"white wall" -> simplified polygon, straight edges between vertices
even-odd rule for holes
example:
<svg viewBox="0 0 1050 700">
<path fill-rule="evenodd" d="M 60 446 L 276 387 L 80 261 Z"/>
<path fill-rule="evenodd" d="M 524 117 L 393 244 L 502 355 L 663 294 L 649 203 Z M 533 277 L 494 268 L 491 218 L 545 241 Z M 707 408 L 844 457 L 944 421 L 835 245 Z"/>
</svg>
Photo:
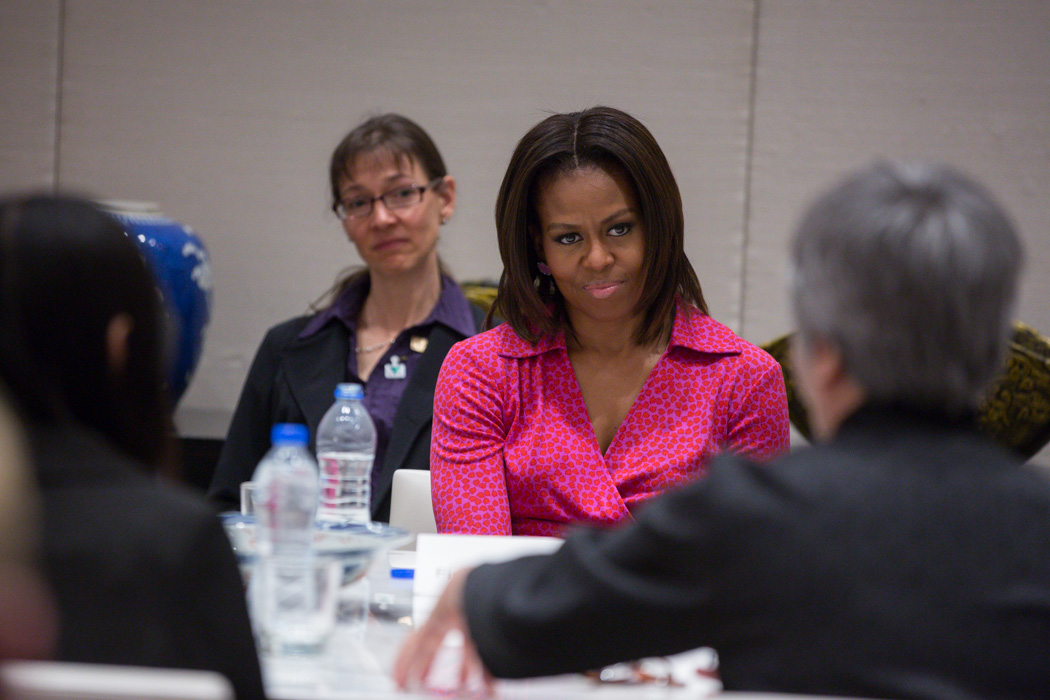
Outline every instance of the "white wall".
<svg viewBox="0 0 1050 700">
<path fill-rule="evenodd" d="M 0 191 L 31 188 L 50 188 L 56 181 L 57 88 L 59 65 L 59 0 L 42 0 L 38 2 L 24 2 L 0 0 L 0 85 Z"/>
<path fill-rule="evenodd" d="M 755 121 L 744 333 L 759 338 L 775 329 L 786 329 L 788 314 L 781 295 L 775 293 L 783 279 L 781 256 L 790 230 L 788 213 L 798 213 L 811 195 L 842 170 L 878 157 L 932 158 L 952 163 L 977 176 L 994 191 L 1013 214 L 1026 240 L 1028 257 L 1019 318 L 1050 334 L 1050 211 L 1050 3 L 1045 0 L 947 0 L 940 2 L 905 0 L 802 0 L 762 2 L 758 48 Z"/>
<path fill-rule="evenodd" d="M 327 155 L 344 132 L 371 113 L 397 110 L 419 121 L 434 136 L 459 184 L 460 206 L 442 242 L 442 255 L 460 278 L 498 277 L 500 268 L 492 224 L 492 207 L 505 164 L 518 137 L 548 113 L 610 103 L 633 113 L 649 126 L 667 153 L 684 195 L 689 255 L 699 274 L 714 315 L 757 343 L 791 329 L 783 300 L 785 239 L 804 201 L 843 170 L 875 157 L 934 157 L 960 165 L 986 182 L 1012 210 L 1028 242 L 1029 260 L 1019 318 L 1050 333 L 1050 239 L 1050 3 L 1043 0 L 522 0 L 224 0 L 0 0 L 0 148 L 2 188 L 58 185 L 106 198 L 151 200 L 201 233 L 212 255 L 216 293 L 204 357 L 178 414 L 187 434 L 221 436 L 258 342 L 267 326 L 304 310 L 356 256 L 326 206 Z"/>
</svg>

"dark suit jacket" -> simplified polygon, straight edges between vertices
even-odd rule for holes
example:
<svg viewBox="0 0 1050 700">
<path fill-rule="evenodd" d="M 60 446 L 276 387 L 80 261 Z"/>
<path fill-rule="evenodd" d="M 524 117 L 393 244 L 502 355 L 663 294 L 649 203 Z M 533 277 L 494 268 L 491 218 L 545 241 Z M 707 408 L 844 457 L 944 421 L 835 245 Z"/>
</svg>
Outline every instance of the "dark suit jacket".
<svg viewBox="0 0 1050 700">
<path fill-rule="evenodd" d="M 213 670 L 228 676 L 240 700 L 264 698 L 260 667 L 252 635 L 241 576 L 228 540 L 212 510 L 196 496 L 173 487 L 163 486 L 92 433 L 71 426 L 60 428 L 35 427 L 31 432 L 43 499 L 43 556 L 45 573 L 57 601 L 60 617 L 59 661 Z"/>
<path fill-rule="evenodd" d="M 706 645 L 717 649 L 725 689 L 897 698 L 1050 698 L 1050 478 L 983 439 L 967 426 L 903 411 L 867 408 L 852 416 L 829 444 L 796 451 L 764 467 L 732 456 L 714 461 L 707 478 L 653 501 L 638 514 L 636 523 L 614 532 L 578 531 L 554 555 L 477 568 L 468 578 L 464 596 L 470 631 L 488 668 L 499 676 L 541 675 L 582 670 L 633 658 L 671 654 Z"/>
<path fill-rule="evenodd" d="M 316 334 L 304 339 L 298 337 L 310 317 L 301 317 L 278 324 L 267 333 L 253 362 L 232 419 L 207 497 L 225 509 L 239 508 L 239 484 L 251 478 L 258 463 L 270 447 L 270 427 L 282 422 L 303 423 L 309 427 L 312 451 L 318 425 L 332 402 L 332 393 L 336 385 L 345 380 L 349 348 L 348 330 L 342 323 L 330 323 Z M 452 345 L 465 337 L 442 324 L 434 323 L 428 335 L 428 344 L 405 389 L 396 411 L 385 458 L 372 492 L 372 520 L 383 521 L 389 520 L 391 483 L 395 469 L 429 469 L 429 459 L 434 391 L 441 364 Z M 482 311 L 472 305 L 478 327 L 483 319 Z"/>
</svg>

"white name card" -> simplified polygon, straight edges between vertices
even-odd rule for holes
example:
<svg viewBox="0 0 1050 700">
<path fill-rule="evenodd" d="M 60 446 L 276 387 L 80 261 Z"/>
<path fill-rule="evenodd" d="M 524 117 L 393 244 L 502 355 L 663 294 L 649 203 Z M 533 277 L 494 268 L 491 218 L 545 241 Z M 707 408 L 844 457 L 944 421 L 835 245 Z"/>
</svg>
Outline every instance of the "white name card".
<svg viewBox="0 0 1050 700">
<path fill-rule="evenodd" d="M 413 595 L 413 617 L 416 625 L 421 624 L 429 614 L 436 600 L 455 571 L 485 563 L 497 563 L 528 555 L 550 553 L 558 549 L 563 542 L 560 538 L 525 536 L 503 536 L 436 534 L 425 533 L 417 535 Z"/>
</svg>

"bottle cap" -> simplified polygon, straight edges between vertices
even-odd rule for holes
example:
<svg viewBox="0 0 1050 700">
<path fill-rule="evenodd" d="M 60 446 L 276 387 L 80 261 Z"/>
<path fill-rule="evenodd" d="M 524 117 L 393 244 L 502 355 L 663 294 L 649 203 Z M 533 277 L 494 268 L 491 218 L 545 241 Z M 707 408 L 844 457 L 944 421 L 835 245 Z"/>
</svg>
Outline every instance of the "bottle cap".
<svg viewBox="0 0 1050 700">
<path fill-rule="evenodd" d="M 338 383 L 335 392 L 335 398 L 338 400 L 360 400 L 364 398 L 364 394 L 362 385 L 358 383 Z"/>
<path fill-rule="evenodd" d="M 282 444 L 292 444 L 307 445 L 309 437 L 309 430 L 307 426 L 302 424 L 286 423 L 280 423 L 274 425 L 271 430 L 271 441 L 273 445 Z"/>
</svg>

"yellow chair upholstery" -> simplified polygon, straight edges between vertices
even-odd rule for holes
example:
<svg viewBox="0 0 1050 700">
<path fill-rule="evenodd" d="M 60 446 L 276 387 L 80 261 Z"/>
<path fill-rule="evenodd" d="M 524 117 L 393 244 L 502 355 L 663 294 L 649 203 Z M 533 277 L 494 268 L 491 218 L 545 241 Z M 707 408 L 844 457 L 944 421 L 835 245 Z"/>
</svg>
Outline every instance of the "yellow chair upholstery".
<svg viewBox="0 0 1050 700">
<path fill-rule="evenodd" d="M 497 287 L 495 283 L 486 281 L 467 281 L 460 283 L 460 287 L 468 301 L 477 306 L 487 313 L 494 302 L 496 297 Z"/>
</svg>

